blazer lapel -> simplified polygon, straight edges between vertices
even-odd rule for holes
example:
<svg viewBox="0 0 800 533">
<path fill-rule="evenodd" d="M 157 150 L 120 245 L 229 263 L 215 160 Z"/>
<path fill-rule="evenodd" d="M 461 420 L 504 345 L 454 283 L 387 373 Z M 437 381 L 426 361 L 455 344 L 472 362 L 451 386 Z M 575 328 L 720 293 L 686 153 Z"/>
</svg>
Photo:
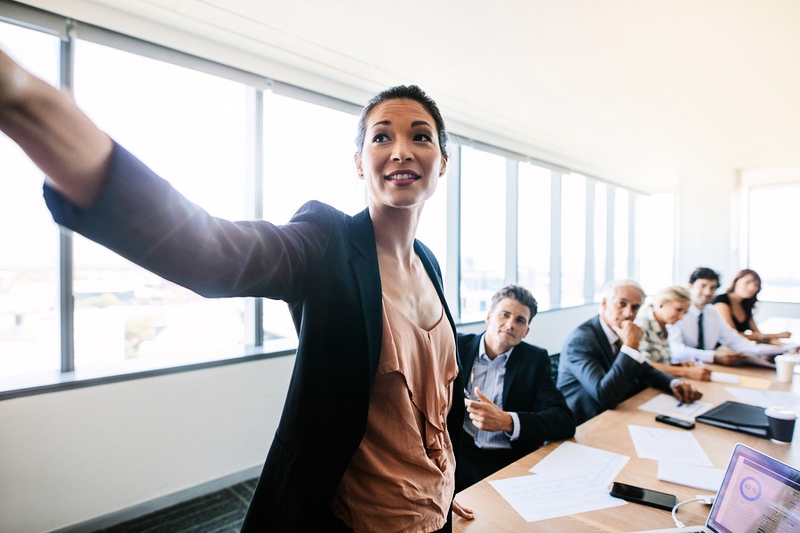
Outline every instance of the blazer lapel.
<svg viewBox="0 0 800 533">
<path fill-rule="evenodd" d="M 615 357 L 610 343 L 600 323 L 600 316 L 599 314 L 594 317 L 592 324 L 596 339 L 604 355 L 609 363 L 613 363 Z"/>
<path fill-rule="evenodd" d="M 382 340 L 383 318 L 382 293 L 378 260 L 373 227 L 367 208 L 352 218 L 350 241 L 353 249 L 350 261 L 359 294 L 364 312 L 364 320 L 366 325 L 370 371 L 370 392 L 376 375 L 380 357 Z"/>
<path fill-rule="evenodd" d="M 448 307 L 443 291 L 443 285 L 442 280 L 434 265 L 434 261 L 429 255 L 426 248 L 415 238 L 414 245 L 415 251 L 420 258 L 426 270 L 434 285 L 451 327 L 455 339 L 457 335 L 456 327 Z M 461 357 L 456 348 L 456 354 L 457 365 L 459 369 L 459 375 L 463 370 L 464 366 L 462 364 Z M 456 347 L 458 344 L 456 341 Z"/>
<path fill-rule="evenodd" d="M 521 343 L 514 347 L 506 363 L 503 390 L 503 405 L 506 406 L 507 402 L 508 392 L 512 389 L 512 385 L 520 370 L 525 356 L 524 352 L 525 350 Z"/>
</svg>

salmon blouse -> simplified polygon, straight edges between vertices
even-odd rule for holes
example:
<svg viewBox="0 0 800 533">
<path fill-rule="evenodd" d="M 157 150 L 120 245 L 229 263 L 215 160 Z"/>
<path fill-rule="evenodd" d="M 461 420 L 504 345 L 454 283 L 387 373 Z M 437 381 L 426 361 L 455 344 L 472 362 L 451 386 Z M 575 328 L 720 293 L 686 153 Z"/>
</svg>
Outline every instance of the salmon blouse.
<svg viewBox="0 0 800 533">
<path fill-rule="evenodd" d="M 366 432 L 341 481 L 332 505 L 332 512 L 357 532 L 427 532 L 439 530 L 445 525 L 453 497 L 455 461 L 452 444 L 445 423 L 451 406 L 453 383 L 458 372 L 455 343 L 452 330 L 443 310 L 438 322 L 429 332 L 413 323 L 384 295 L 383 300 L 383 338 L 380 359 L 369 409 Z"/>
</svg>

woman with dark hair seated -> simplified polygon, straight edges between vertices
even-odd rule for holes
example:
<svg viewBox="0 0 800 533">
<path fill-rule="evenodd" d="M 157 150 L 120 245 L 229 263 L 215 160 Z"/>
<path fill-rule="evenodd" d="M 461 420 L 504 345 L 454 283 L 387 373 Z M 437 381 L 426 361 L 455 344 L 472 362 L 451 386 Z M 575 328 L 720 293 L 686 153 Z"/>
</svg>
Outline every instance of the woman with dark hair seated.
<svg viewBox="0 0 800 533">
<path fill-rule="evenodd" d="M 713 302 L 715 308 L 728 324 L 748 339 L 761 343 L 765 343 L 779 345 L 783 344 L 779 339 L 790 338 L 791 332 L 784 332 L 767 334 L 760 332 L 753 318 L 753 311 L 757 300 L 757 296 L 761 289 L 761 277 L 752 269 L 742 269 L 736 275 L 725 293 L 716 296 Z"/>
</svg>

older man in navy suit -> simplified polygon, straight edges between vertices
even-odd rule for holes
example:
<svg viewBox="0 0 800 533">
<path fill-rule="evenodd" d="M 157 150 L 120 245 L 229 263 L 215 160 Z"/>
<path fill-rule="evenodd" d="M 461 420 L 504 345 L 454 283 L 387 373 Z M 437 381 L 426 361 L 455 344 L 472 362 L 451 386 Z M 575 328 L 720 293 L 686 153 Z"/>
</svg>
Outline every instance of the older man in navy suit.
<svg viewBox="0 0 800 533">
<path fill-rule="evenodd" d="M 511 284 L 493 295 L 491 310 L 486 319 L 487 328 L 484 334 L 458 334 L 458 345 L 466 382 L 467 409 L 461 439 L 461 450 L 457 461 L 456 490 L 460 491 L 540 447 L 545 441 L 569 438 L 574 435 L 575 427 L 573 416 L 551 376 L 548 354 L 544 349 L 522 342 L 529 331 L 529 324 L 537 310 L 537 302 L 528 290 Z"/>
<path fill-rule="evenodd" d="M 606 410 L 615 408 L 619 403 L 650 386 L 672 393 L 681 401 L 690 403 L 703 396 L 694 386 L 650 366 L 638 349 L 642 331 L 633 321 L 646 296 L 640 285 L 632 280 L 621 280 L 608 283 L 600 307 L 600 313 L 575 329 L 566 339 L 561 352 L 557 382 L 576 418 L 576 423 L 580 424 Z"/>
</svg>

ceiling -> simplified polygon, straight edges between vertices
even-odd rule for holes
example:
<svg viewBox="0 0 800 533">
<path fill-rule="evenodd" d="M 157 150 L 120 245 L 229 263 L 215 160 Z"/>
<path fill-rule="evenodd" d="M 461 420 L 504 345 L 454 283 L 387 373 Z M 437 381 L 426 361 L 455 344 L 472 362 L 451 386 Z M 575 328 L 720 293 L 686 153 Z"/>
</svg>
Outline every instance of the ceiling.
<svg viewBox="0 0 800 533">
<path fill-rule="evenodd" d="M 135 15 L 322 77 L 363 97 L 390 85 L 416 82 L 437 100 L 452 131 L 646 191 L 671 190 L 680 173 L 800 167 L 800 2 L 763 0 L 408 0 L 391 2 L 376 0 L 91 0 L 82 2 Z"/>
</svg>

